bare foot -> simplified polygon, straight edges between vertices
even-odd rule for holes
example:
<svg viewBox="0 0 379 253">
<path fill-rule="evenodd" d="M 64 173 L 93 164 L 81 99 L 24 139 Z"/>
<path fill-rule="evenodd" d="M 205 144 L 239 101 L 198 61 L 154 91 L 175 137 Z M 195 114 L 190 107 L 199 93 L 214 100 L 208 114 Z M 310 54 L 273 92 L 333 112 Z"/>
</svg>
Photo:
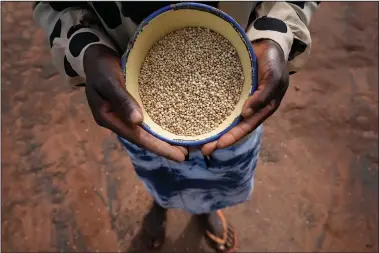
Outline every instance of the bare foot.
<svg viewBox="0 0 379 253">
<path fill-rule="evenodd" d="M 145 216 L 144 221 L 143 227 L 145 236 L 144 235 L 147 246 L 151 249 L 158 250 L 163 246 L 165 240 L 165 236 L 167 219 L 167 210 L 160 206 L 155 202 L 154 203 L 149 213 Z"/>
</svg>

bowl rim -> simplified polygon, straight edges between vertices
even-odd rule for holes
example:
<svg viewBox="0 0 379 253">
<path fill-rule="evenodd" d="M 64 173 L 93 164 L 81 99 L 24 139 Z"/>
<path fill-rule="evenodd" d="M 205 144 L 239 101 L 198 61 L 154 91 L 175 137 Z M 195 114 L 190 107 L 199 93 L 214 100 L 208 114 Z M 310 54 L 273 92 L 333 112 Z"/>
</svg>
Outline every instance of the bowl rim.
<svg viewBox="0 0 379 253">
<path fill-rule="evenodd" d="M 212 6 L 200 3 L 188 2 L 181 2 L 183 3 L 170 4 L 159 9 L 152 13 L 141 22 L 136 29 L 133 37 L 129 40 L 127 49 L 121 58 L 121 66 L 124 77 L 126 78 L 126 65 L 129 54 L 139 34 L 147 24 L 159 15 L 171 10 L 188 9 L 192 9 L 209 12 L 223 19 L 234 27 L 241 37 L 248 51 L 252 67 L 252 87 L 249 94 L 250 97 L 256 90 L 258 85 L 257 65 L 257 61 L 254 49 L 244 30 L 242 28 L 231 16 L 220 10 Z M 141 122 L 141 127 L 150 134 L 159 139 L 173 145 L 182 146 L 199 146 L 216 140 L 233 128 L 244 118 L 240 115 L 235 118 L 231 124 L 219 133 L 204 139 L 196 140 L 181 140 L 169 139 L 152 130 L 145 122 Z"/>
</svg>

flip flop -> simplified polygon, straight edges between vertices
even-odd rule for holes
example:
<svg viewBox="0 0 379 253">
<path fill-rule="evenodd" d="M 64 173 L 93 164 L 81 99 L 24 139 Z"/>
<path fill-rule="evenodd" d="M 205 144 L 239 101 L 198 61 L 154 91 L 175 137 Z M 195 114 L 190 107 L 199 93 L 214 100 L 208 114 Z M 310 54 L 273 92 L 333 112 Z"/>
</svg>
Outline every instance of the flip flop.
<svg viewBox="0 0 379 253">
<path fill-rule="evenodd" d="M 148 214 L 145 216 L 143 224 L 144 236 L 144 240 L 148 248 L 154 250 L 159 250 L 163 245 L 165 241 L 165 237 L 167 220 L 167 215 L 165 210 L 160 210 L 161 207 L 154 205 Z"/>
<path fill-rule="evenodd" d="M 220 220 L 221 224 L 223 228 L 223 236 L 221 237 L 217 236 L 213 233 L 209 231 L 209 228 L 206 228 L 205 237 L 206 235 L 207 240 L 212 248 L 218 252 L 223 253 L 232 252 L 236 252 L 237 246 L 237 238 L 236 233 L 234 229 L 227 221 L 222 211 L 218 210 L 216 213 Z"/>
</svg>

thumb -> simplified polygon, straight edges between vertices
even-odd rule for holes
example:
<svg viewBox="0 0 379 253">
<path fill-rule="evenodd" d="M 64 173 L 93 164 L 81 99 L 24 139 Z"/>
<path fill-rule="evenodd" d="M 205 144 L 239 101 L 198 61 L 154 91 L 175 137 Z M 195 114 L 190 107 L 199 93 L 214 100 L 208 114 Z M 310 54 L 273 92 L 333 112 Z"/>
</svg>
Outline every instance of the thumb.
<svg viewBox="0 0 379 253">
<path fill-rule="evenodd" d="M 249 117 L 255 113 L 259 111 L 267 105 L 270 101 L 272 93 L 272 87 L 268 85 L 260 85 L 258 88 L 245 102 L 242 109 L 242 116 L 245 118 Z"/>
<path fill-rule="evenodd" d="M 120 80 L 108 82 L 108 85 L 102 85 L 100 94 L 111 104 L 112 111 L 116 112 L 118 116 L 124 123 L 129 124 L 138 124 L 142 123 L 143 119 L 142 109 L 141 108 L 133 96 L 128 92 L 123 84 L 121 77 Z"/>
<path fill-rule="evenodd" d="M 125 122 L 126 123 L 137 124 L 135 125 L 142 123 L 143 119 L 143 116 L 141 108 L 135 99 L 126 89 L 122 88 L 120 88 L 117 94 L 118 99 L 117 99 L 112 103 L 112 107 L 115 109 L 121 120 Z"/>
</svg>

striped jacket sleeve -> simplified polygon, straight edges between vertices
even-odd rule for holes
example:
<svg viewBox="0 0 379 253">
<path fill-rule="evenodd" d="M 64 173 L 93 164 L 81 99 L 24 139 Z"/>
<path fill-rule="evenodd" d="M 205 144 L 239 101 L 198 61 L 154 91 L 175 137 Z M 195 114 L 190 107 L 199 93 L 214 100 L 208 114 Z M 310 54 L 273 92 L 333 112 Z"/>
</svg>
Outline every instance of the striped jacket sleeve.
<svg viewBox="0 0 379 253">
<path fill-rule="evenodd" d="M 103 30 L 100 22 L 97 17 L 88 6 L 86 2 L 36 2 L 33 7 L 33 17 L 44 31 L 48 39 L 51 49 L 53 63 L 61 75 L 65 76 L 69 84 L 73 85 L 77 85 L 85 83 L 85 75 L 83 65 L 83 61 L 84 53 L 89 46 L 95 44 L 102 44 L 116 50 L 113 43 Z"/>
<path fill-rule="evenodd" d="M 253 23 L 251 23 L 247 30 L 247 34 L 250 40 L 253 41 L 260 39 L 270 39 L 278 43 L 284 51 L 285 56 L 288 61 L 288 66 L 290 74 L 296 73 L 298 71 L 305 65 L 309 57 L 311 49 L 311 37 L 308 29 L 311 17 L 318 7 L 318 2 L 260 2 L 255 9 L 257 17 Z"/>
</svg>

